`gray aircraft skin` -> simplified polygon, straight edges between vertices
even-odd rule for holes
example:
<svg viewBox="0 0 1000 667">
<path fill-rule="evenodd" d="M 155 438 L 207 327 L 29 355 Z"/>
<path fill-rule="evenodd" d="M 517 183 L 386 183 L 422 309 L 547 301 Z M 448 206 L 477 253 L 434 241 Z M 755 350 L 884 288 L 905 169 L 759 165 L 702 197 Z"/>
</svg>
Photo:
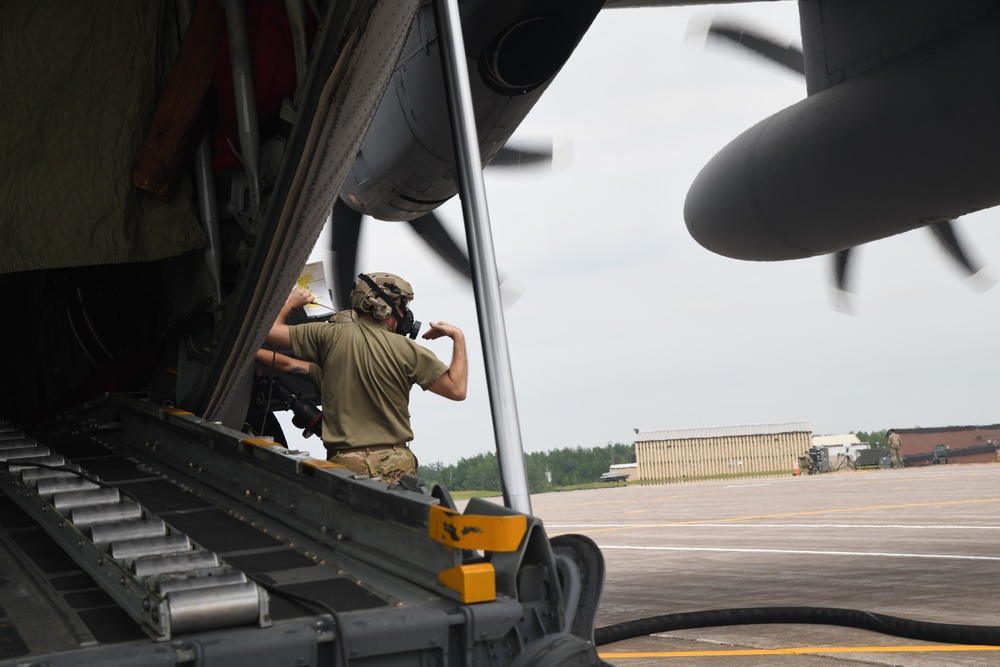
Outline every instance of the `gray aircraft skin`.
<svg viewBox="0 0 1000 667">
<path fill-rule="evenodd" d="M 18 572 L 0 588 L 5 629 L 25 613 L 21 644 L 5 635 L 3 665 L 44 657 L 48 664 L 139 664 L 164 659 L 195 664 L 245 664 L 265 650 L 281 664 L 598 664 L 591 627 L 603 577 L 600 555 L 585 539 L 547 540 L 540 524 L 527 516 L 520 545 L 442 542 L 439 523 L 447 495 L 430 496 L 415 482 L 397 489 L 330 471 L 319 462 L 245 438 L 244 422 L 253 397 L 253 357 L 333 210 L 339 270 L 353 264 L 360 215 L 415 223 L 458 192 L 431 5 L 421 0 L 277 3 L 287 15 L 293 85 L 266 116 L 258 117 L 254 56 L 272 55 L 253 38 L 260 25 L 240 2 L 101 2 L 72 6 L 24 0 L 0 12 L 0 45 L 8 44 L 0 79 L 11 100 L 32 99 L 34 107 L 5 110 L 0 191 L 8 207 L 0 224 L 0 300 L 8 321 L 0 411 L 0 483 L 7 524 L 0 527 L 4 572 Z M 713 158 L 692 185 L 683 213 L 693 237 L 714 252 L 744 260 L 782 260 L 833 252 L 1000 204 L 997 154 L 997 32 L 1000 10 L 988 0 L 852 2 L 800 1 L 808 98 L 749 129 Z M 483 164 L 501 160 L 505 143 L 558 72 L 601 8 L 701 3 L 467 0 L 460 3 Z M 230 31 L 231 86 L 205 96 L 207 114 L 156 163 L 179 182 L 162 198 L 170 213 L 130 222 L 161 205 L 131 189 L 142 150 L 175 129 L 166 125 L 150 133 L 156 111 L 195 94 L 169 79 L 185 25 L 200 25 L 214 8 Z M 117 489 L 62 489 L 63 481 L 43 481 L 46 462 L 63 458 L 104 486 L 153 485 L 138 503 L 116 496 L 154 535 L 155 547 L 218 555 L 221 564 L 192 566 L 191 578 L 222 576 L 234 586 L 220 601 L 205 593 L 172 594 L 162 576 L 135 566 L 173 552 L 142 555 L 71 515 L 77 492 L 98 491 L 102 499 Z M 348 591 L 333 614 L 269 605 L 265 587 L 238 578 L 261 574 L 278 589 Z M 471 604 L 439 574 L 485 563 L 495 570 L 495 597 Z M 310 575 L 269 562 L 245 570 L 233 565 L 259 548 L 260 532 L 309 561 Z M 235 95 L 233 162 L 212 170 L 227 142 L 200 142 L 200 128 L 218 129 L 213 106 Z M 88 576 L 115 604 L 77 607 L 55 585 Z M 115 50 L 116 16 L 143 12 L 132 46 L 151 60 Z M 213 522 L 182 519 L 201 509 L 224 514 L 246 541 L 219 544 Z M 113 214 L 74 199 L 104 189 L 129 201 Z M 221 70 L 194 60 L 183 83 L 193 87 Z M 184 236 L 148 246 L 173 220 L 190 221 Z M 504 521 L 518 513 L 473 503 L 469 526 L 492 513 Z M 30 626 L 41 618 L 61 624 L 58 646 Z M 92 249 L 103 240 L 126 250 L 112 259 Z M 52 38 L 52 49 L 29 48 L 18 37 Z M 130 70 L 121 80 L 105 77 L 105 61 Z M 90 148 L 113 155 L 110 162 L 87 159 Z M 392 638 L 383 645 L 372 624 L 381 624 Z M 67 556 L 56 566 L 41 555 L 57 552 Z M 121 92 L 128 107 L 101 101 Z M 101 226 L 118 215 L 126 225 Z"/>
</svg>

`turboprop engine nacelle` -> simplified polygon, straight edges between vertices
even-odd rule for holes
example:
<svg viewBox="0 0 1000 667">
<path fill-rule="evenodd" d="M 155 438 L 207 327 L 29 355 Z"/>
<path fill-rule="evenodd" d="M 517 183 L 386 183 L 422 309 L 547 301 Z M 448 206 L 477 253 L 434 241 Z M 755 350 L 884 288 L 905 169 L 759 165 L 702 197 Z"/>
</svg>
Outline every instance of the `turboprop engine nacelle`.
<svg viewBox="0 0 1000 667">
<path fill-rule="evenodd" d="M 750 128 L 715 155 L 696 178 L 687 195 L 684 213 L 689 232 L 703 247 L 722 255 L 745 260 L 787 260 L 829 253 L 1000 204 L 1000 43 L 994 38 L 1000 28 L 1000 16 L 994 15 L 915 49 L 813 95 Z"/>
<path fill-rule="evenodd" d="M 413 220 L 433 210 L 457 193 L 454 150 L 432 5 L 420 8 L 402 55 L 343 188 L 343 200 L 354 210 L 381 220 L 394 221 Z M 482 163 L 487 164 L 500 150 L 561 69 L 604 4 L 602 0 L 470 0 L 460 4 L 460 11 Z"/>
</svg>

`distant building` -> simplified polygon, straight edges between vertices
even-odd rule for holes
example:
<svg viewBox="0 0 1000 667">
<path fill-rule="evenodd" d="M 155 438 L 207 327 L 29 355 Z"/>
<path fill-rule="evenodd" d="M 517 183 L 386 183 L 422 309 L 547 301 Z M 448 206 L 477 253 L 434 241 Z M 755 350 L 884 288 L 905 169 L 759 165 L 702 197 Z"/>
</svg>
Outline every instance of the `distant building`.
<svg viewBox="0 0 1000 667">
<path fill-rule="evenodd" d="M 668 430 L 637 431 L 635 441 L 638 480 L 667 480 L 730 474 L 777 473 L 791 470 L 801 454 L 805 454 L 813 444 L 810 423 L 803 421 L 781 423 Z"/>
<path fill-rule="evenodd" d="M 981 463 L 998 461 L 997 443 L 1000 443 L 1000 424 L 982 426 L 953 426 L 926 428 L 894 428 L 901 438 L 901 452 L 907 465 L 927 465 L 933 463 L 933 453 L 936 446 L 943 445 L 946 449 L 949 463 Z"/>
</svg>

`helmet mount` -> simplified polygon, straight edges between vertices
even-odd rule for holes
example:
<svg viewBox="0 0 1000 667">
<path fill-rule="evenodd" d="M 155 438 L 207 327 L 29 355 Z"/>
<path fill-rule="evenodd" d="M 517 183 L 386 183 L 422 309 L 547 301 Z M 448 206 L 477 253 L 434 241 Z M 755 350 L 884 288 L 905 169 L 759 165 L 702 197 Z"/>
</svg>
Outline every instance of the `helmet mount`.
<svg viewBox="0 0 1000 667">
<path fill-rule="evenodd" d="M 413 297 L 412 287 L 406 281 L 392 274 L 385 273 L 368 275 L 361 273 L 351 295 L 352 307 L 369 314 L 377 321 L 384 322 L 392 315 L 396 315 L 396 324 L 394 332 L 415 339 L 421 326 L 421 322 L 415 320 L 414 315 L 408 306 Z"/>
</svg>

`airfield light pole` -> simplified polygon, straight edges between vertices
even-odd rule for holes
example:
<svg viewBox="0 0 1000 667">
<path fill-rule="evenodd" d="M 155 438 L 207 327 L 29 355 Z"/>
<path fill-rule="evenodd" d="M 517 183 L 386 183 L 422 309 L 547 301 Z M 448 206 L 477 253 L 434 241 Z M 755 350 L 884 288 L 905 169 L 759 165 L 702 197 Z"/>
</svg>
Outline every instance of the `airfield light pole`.
<svg viewBox="0 0 1000 667">
<path fill-rule="evenodd" d="M 459 177 L 459 190 L 468 242 L 473 283 L 477 307 L 504 500 L 507 506 L 525 514 L 532 513 L 504 321 L 497 268 L 492 238 L 476 127 L 457 0 L 434 0 L 435 18 Z"/>
</svg>

